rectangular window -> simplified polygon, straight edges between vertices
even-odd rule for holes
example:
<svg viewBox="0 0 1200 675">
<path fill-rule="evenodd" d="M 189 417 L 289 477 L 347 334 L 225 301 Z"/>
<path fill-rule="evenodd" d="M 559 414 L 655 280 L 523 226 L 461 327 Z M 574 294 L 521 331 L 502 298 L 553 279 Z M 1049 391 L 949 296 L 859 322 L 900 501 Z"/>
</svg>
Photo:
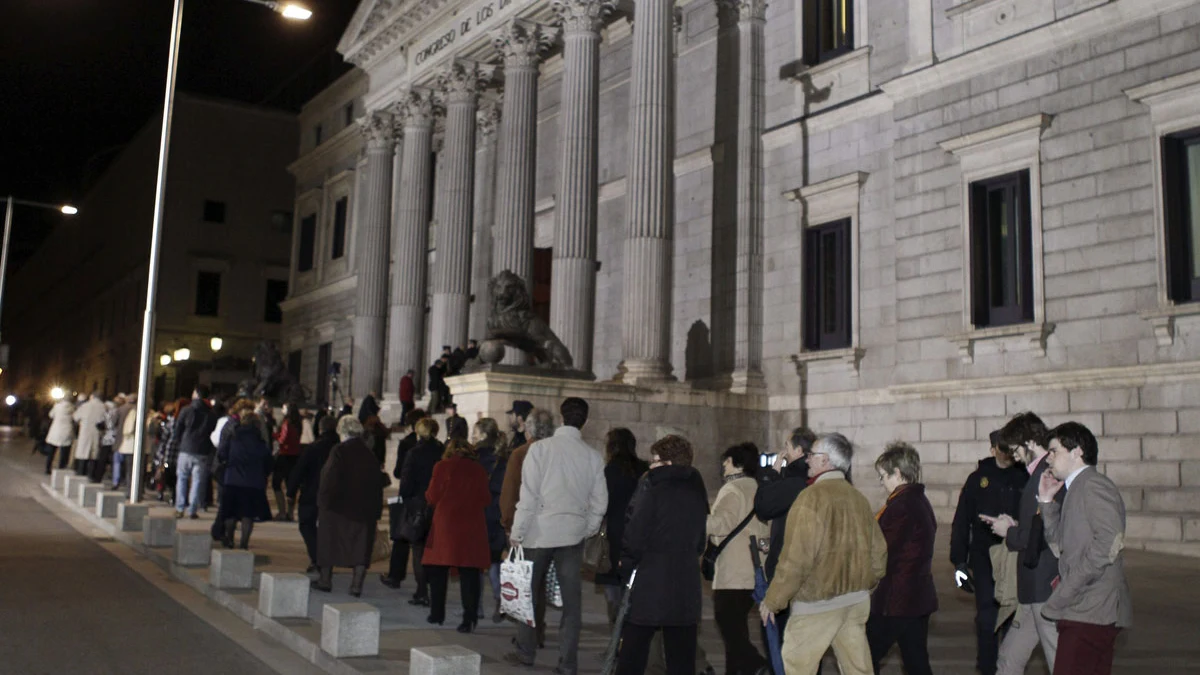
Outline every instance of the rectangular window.
<svg viewBox="0 0 1200 675">
<path fill-rule="evenodd" d="M 218 316 L 219 310 L 221 283 L 221 276 L 220 272 L 201 271 L 197 273 L 195 305 L 195 315 L 200 316 Z"/>
<path fill-rule="evenodd" d="M 1012 325 L 1030 322 L 1034 320 L 1030 173 L 1028 169 L 1019 172 L 972 183 L 970 187 L 971 239 L 971 312 L 973 325 L 978 328 Z"/>
<path fill-rule="evenodd" d="M 1200 301 L 1200 128 L 1169 135 L 1162 139 L 1164 199 L 1166 234 L 1166 260 L 1168 283 L 1168 295 L 1173 302 L 1182 303 Z"/>
<path fill-rule="evenodd" d="M 805 229 L 804 234 L 804 333 L 805 349 L 811 351 L 846 348 L 851 346 L 851 250 L 850 241 L 851 219 L 845 219 Z"/>
<path fill-rule="evenodd" d="M 853 28 L 854 24 L 853 9 L 854 0 L 804 0 L 804 42 L 805 62 L 811 66 L 825 62 L 854 49 Z"/>
<path fill-rule="evenodd" d="M 226 206 L 224 202 L 212 200 L 204 200 L 203 218 L 205 222 L 216 223 L 224 223 L 226 215 Z"/>
<path fill-rule="evenodd" d="M 331 258 L 336 260 L 342 258 L 345 254 L 346 224 L 347 217 L 348 197 L 341 197 L 335 204 L 335 209 L 333 231 L 333 236 Z"/>
<path fill-rule="evenodd" d="M 348 127 L 354 124 L 354 104 L 352 102 L 346 104 L 344 108 L 344 125 Z"/>
<path fill-rule="evenodd" d="M 282 311 L 279 304 L 286 299 L 288 291 L 287 280 L 267 279 L 266 285 L 264 317 L 264 321 L 268 323 L 282 323 Z"/>
<path fill-rule="evenodd" d="M 301 376 L 302 354 L 302 350 L 295 350 L 288 353 L 287 366 L 289 374 L 291 374 L 296 381 L 300 381 Z"/>
<path fill-rule="evenodd" d="M 318 403 L 327 404 L 330 400 L 330 375 L 329 371 L 331 366 L 332 343 L 324 343 L 319 346 L 318 355 L 317 390 L 315 393 L 315 397 Z"/>
<path fill-rule="evenodd" d="M 318 146 L 322 143 L 323 139 L 323 126 L 320 124 L 316 124 L 313 130 L 314 146 Z"/>
<path fill-rule="evenodd" d="M 314 265 L 314 259 L 316 228 L 316 214 L 311 214 L 303 218 L 301 222 L 299 247 L 297 267 L 297 271 L 304 272 L 312 270 Z"/>
</svg>

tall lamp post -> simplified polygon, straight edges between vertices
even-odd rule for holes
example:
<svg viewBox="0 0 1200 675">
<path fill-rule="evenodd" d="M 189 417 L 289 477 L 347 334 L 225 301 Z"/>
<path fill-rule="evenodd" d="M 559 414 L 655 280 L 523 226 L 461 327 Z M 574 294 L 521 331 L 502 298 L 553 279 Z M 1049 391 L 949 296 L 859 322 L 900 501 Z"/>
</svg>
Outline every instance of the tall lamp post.
<svg viewBox="0 0 1200 675">
<path fill-rule="evenodd" d="M 0 248 L 0 309 L 2 309 L 3 298 L 5 287 L 6 273 L 10 248 L 10 240 L 13 223 L 13 210 L 15 204 L 59 211 L 66 215 L 75 215 L 79 212 L 76 207 L 69 205 L 57 205 L 25 200 L 17 199 L 10 195 L 6 199 L 7 203 L 6 208 L 4 230 L 2 248 Z M 0 367 L 7 367 L 7 363 L 0 363 Z"/>
<path fill-rule="evenodd" d="M 183 0 L 174 1 L 162 126 L 159 153 L 146 299 L 139 370 L 138 397 L 139 404 L 136 409 L 136 431 L 131 482 L 130 503 L 140 502 L 144 446 L 146 431 L 146 415 L 153 355 L 153 335 L 155 323 L 155 310 L 169 147 L 175 95 L 178 56 L 183 14 Z M 265 6 L 291 20 L 308 20 L 313 12 L 299 4 L 291 2 L 277 2 L 273 0 L 245 0 L 252 3 Z"/>
</svg>

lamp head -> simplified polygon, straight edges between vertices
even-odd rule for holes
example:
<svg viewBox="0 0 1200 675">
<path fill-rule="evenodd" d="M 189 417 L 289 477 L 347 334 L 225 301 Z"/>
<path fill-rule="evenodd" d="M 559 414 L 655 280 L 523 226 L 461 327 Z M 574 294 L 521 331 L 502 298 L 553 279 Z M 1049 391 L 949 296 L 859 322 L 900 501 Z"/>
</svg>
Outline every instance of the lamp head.
<svg viewBox="0 0 1200 675">
<path fill-rule="evenodd" d="M 172 356 L 168 353 L 164 352 L 159 359 L 160 365 L 164 366 L 169 366 L 172 361 Z"/>
<path fill-rule="evenodd" d="M 74 206 L 70 205 L 63 205 L 60 210 L 63 214 L 68 215 L 76 215 L 78 212 L 78 208 Z"/>
<path fill-rule="evenodd" d="M 50 394 L 53 400 L 58 401 L 63 399 L 65 395 L 64 390 L 60 387 L 56 386 L 51 389 Z"/>
<path fill-rule="evenodd" d="M 210 340 L 210 347 L 213 352 L 218 352 L 222 349 L 223 345 L 223 339 L 218 335 L 214 335 Z"/>
<path fill-rule="evenodd" d="M 312 15 L 312 11 L 305 6 L 292 2 L 285 2 L 281 3 L 275 3 L 274 9 L 284 17 L 291 20 L 302 21 L 310 19 Z"/>
<path fill-rule="evenodd" d="M 190 357 L 190 349 L 185 345 L 175 350 L 173 357 L 175 361 L 179 362 L 183 361 L 187 361 Z"/>
</svg>

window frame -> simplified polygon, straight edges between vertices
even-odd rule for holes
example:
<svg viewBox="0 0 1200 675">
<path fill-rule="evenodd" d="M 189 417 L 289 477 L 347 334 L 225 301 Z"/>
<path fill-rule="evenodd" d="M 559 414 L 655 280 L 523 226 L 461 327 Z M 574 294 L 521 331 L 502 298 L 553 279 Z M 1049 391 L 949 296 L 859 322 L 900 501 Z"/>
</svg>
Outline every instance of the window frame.
<svg viewBox="0 0 1200 675">
<path fill-rule="evenodd" d="M 802 0 L 802 16 L 803 44 L 802 61 L 809 66 L 824 64 L 853 51 L 859 46 L 859 27 L 855 22 L 858 9 L 856 0 Z M 848 43 L 835 47 L 827 47 L 821 43 L 821 22 L 826 12 L 831 12 L 839 4 L 843 6 L 848 16 L 841 22 L 847 26 Z M 807 20 L 814 14 L 811 20 Z"/>
<path fill-rule="evenodd" d="M 318 215 L 315 211 L 300 218 L 300 226 L 298 230 L 297 258 L 296 269 L 298 274 L 304 274 L 314 271 L 316 266 L 317 221 Z M 308 241 L 306 247 L 306 238 Z"/>
<path fill-rule="evenodd" d="M 1015 172 L 977 180 L 970 183 L 968 191 L 971 235 L 969 256 L 971 261 L 970 284 L 971 323 L 978 328 L 996 328 L 1030 323 L 1034 321 L 1033 298 L 1033 282 L 1030 169 L 1022 169 Z M 992 222 L 989 208 L 992 194 L 999 189 L 1010 191 L 1012 196 L 1004 198 L 1015 217 L 1016 237 L 1010 240 L 1011 265 L 1016 269 L 1010 270 L 1012 287 L 1008 288 L 1010 279 L 1005 279 L 1005 304 L 994 304 L 995 280 L 993 242 L 993 229 L 997 224 Z"/>
<path fill-rule="evenodd" d="M 349 194 L 344 194 L 334 200 L 333 205 L 333 215 L 331 229 L 330 260 L 340 260 L 347 255 L 347 229 L 349 213 Z"/>
<path fill-rule="evenodd" d="M 850 348 L 852 344 L 853 310 L 855 303 L 851 290 L 852 264 L 851 242 L 852 218 L 844 218 L 805 227 L 804 234 L 802 269 L 804 292 L 801 297 L 804 332 L 802 336 L 804 351 L 815 352 Z M 836 281 L 832 291 L 833 301 L 837 306 L 834 312 L 836 324 L 832 331 L 825 331 L 823 324 L 828 312 L 825 302 L 827 292 L 822 281 L 826 274 L 823 265 L 827 241 L 831 236 L 836 240 L 832 243 L 840 250 L 834 251 L 841 269 L 835 273 Z"/>
<path fill-rule="evenodd" d="M 314 148 L 320 146 L 324 140 L 323 127 L 323 123 L 316 123 L 312 129 L 314 144 Z"/>
<path fill-rule="evenodd" d="M 1191 221 L 1191 200 L 1188 195 L 1188 172 L 1186 158 L 1186 149 L 1191 146 L 1200 147 L 1200 126 L 1160 136 L 1162 162 L 1159 168 L 1163 185 L 1163 235 L 1166 240 L 1164 265 L 1166 269 L 1168 299 L 1175 304 L 1200 303 L 1200 256 L 1192 257 L 1195 245 L 1192 230 L 1200 228 Z M 1186 256 L 1174 256 L 1172 251 L 1188 251 Z"/>
<path fill-rule="evenodd" d="M 223 275 L 221 271 L 209 269 L 195 269 L 193 304 L 193 316 L 202 317 L 220 317 L 222 304 L 221 299 L 223 287 L 222 278 Z M 206 275 L 212 275 L 216 280 L 215 305 L 212 312 L 201 312 L 202 278 Z"/>
<path fill-rule="evenodd" d="M 265 278 L 264 293 L 263 322 L 270 324 L 282 324 L 283 320 L 283 311 L 280 305 L 288 296 L 288 284 L 287 279 Z M 271 294 L 272 283 L 279 283 L 283 284 L 283 294 L 274 304 L 279 316 L 277 321 L 272 319 Z"/>
</svg>

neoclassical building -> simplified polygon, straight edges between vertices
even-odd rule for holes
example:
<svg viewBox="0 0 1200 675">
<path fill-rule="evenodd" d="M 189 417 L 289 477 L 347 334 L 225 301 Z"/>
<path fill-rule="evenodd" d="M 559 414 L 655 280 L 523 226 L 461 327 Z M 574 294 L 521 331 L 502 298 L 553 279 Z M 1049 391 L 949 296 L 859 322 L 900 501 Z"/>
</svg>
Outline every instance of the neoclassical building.
<svg viewBox="0 0 1200 675">
<path fill-rule="evenodd" d="M 645 443 L 670 427 L 697 440 L 705 471 L 725 444 L 746 439 L 771 448 L 796 424 L 844 432 L 858 443 L 863 491 L 881 501 L 868 467 L 887 441 L 908 440 L 921 450 L 930 497 L 942 517 L 950 515 L 962 482 L 987 449 L 988 434 L 1016 412 L 1032 409 L 1052 424 L 1075 418 L 1101 437 L 1100 466 L 1125 490 L 1131 546 L 1200 554 L 1200 267 L 1200 3 L 1195 0 L 403 0 L 363 0 L 338 49 L 356 69 L 354 123 L 345 116 L 338 170 L 302 179 L 291 298 L 285 305 L 285 339 L 302 352 L 329 343 L 355 396 L 374 390 L 392 400 L 404 370 L 424 371 L 442 346 L 482 337 L 489 277 L 508 268 L 523 279 L 588 381 L 478 372 L 450 381 L 466 415 L 500 415 L 514 397 L 549 406 L 568 393 L 588 397 L 596 412 L 585 434 L 596 441 L 613 425 L 629 426 Z M 339 223 L 345 241 L 341 264 L 321 242 Z M 334 178 L 351 191 L 341 212 L 329 210 Z"/>
</svg>

